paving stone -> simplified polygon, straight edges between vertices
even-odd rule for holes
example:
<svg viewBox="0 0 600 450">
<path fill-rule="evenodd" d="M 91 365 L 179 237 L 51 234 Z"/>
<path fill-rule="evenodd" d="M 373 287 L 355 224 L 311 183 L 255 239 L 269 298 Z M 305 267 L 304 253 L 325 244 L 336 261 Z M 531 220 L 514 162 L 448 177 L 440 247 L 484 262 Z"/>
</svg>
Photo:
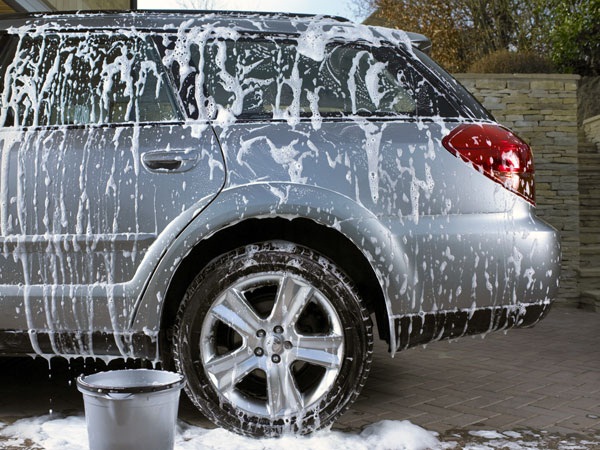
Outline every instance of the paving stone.
<svg viewBox="0 0 600 450">
<path fill-rule="evenodd" d="M 542 415 L 538 416 L 533 416 L 527 419 L 527 426 L 531 428 L 541 430 L 550 428 L 557 425 L 557 423 L 560 423 L 560 419 L 557 420 L 557 418 L 551 416 Z"/>
<path fill-rule="evenodd" d="M 596 397 L 580 397 L 576 398 L 571 398 L 563 404 L 570 407 L 575 407 L 587 411 L 596 412 L 596 414 L 600 416 L 600 398 Z"/>
<path fill-rule="evenodd" d="M 508 430 L 512 429 L 517 425 L 522 423 L 523 419 L 510 414 L 505 414 L 501 413 L 489 418 L 483 420 L 482 423 L 486 428 L 502 430 Z"/>
<path fill-rule="evenodd" d="M 592 419 L 587 417 L 571 417 L 566 419 L 559 422 L 560 426 L 576 430 L 585 432 L 590 430 L 594 430 L 600 433 L 600 420 L 596 419 Z"/>
<path fill-rule="evenodd" d="M 532 404 L 532 406 L 549 409 L 560 409 L 560 407 L 564 405 L 568 405 L 574 399 L 570 396 L 564 394 L 561 396 L 553 395 L 545 396 L 541 398 Z M 579 399 L 574 400 L 579 404 Z"/>
</svg>

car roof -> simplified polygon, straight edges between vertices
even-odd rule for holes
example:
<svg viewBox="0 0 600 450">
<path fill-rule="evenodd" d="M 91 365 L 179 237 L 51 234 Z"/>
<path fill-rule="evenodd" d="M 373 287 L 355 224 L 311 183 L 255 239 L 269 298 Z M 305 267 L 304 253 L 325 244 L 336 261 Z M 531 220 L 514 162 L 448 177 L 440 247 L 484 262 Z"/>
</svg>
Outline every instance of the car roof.
<svg viewBox="0 0 600 450">
<path fill-rule="evenodd" d="M 33 32 L 41 30 L 52 31 L 122 30 L 148 30 L 175 31 L 183 28 L 206 27 L 235 30 L 242 33 L 299 34 L 315 29 L 328 33 L 329 37 L 333 34 L 354 40 L 378 43 L 388 41 L 394 44 L 402 43 L 415 46 L 425 51 L 432 46 L 429 39 L 419 34 L 362 25 L 337 16 L 284 13 L 230 11 L 146 10 L 136 11 L 97 11 L 37 13 L 15 14 L 0 16 L 0 31 L 18 28 L 22 31 Z"/>
</svg>

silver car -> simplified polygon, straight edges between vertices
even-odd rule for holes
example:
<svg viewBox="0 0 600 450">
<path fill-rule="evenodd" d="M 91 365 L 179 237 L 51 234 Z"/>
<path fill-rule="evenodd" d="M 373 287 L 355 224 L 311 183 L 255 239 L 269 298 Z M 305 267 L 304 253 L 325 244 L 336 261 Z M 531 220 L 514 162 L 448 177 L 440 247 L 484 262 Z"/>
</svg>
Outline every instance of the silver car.
<svg viewBox="0 0 600 450">
<path fill-rule="evenodd" d="M 375 335 L 388 343 L 390 354 L 427 342 L 537 323 L 557 295 L 560 260 L 558 233 L 535 216 L 533 156 L 527 143 L 497 123 L 459 84 L 427 56 L 428 40 L 416 34 L 355 24 L 335 17 L 244 13 L 174 13 L 140 12 L 3 16 L 0 20 L 0 325 L 2 354 L 146 360 L 185 374 L 187 394 L 203 414 L 221 426 L 251 436 L 274 436 L 288 431 L 306 433 L 333 423 L 358 395 L 368 376 Z"/>
</svg>

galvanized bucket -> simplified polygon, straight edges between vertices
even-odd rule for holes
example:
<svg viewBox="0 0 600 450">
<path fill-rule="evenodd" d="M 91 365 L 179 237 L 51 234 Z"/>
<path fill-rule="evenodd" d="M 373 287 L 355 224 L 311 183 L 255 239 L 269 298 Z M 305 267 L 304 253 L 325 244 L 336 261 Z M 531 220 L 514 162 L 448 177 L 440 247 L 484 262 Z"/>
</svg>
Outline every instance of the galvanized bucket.
<svg viewBox="0 0 600 450">
<path fill-rule="evenodd" d="M 83 393 L 90 450 L 166 450 L 173 449 L 180 391 L 184 383 L 184 377 L 177 373 L 156 370 L 137 369 L 102 372 L 87 376 L 80 376 L 77 380 L 78 390 Z"/>
</svg>

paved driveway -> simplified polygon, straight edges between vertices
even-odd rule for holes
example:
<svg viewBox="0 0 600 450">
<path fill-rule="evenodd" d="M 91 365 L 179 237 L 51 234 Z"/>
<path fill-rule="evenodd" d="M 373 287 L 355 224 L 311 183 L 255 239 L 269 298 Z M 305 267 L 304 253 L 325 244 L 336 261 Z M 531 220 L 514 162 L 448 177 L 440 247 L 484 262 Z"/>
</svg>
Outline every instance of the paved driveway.
<svg viewBox="0 0 600 450">
<path fill-rule="evenodd" d="M 410 349 L 399 354 L 393 360 L 381 352 L 386 347 L 378 346 L 371 375 L 362 395 L 352 409 L 343 418 L 341 426 L 354 428 L 383 419 L 407 419 L 430 430 L 445 433 L 454 429 L 478 429 L 511 430 L 522 427 L 556 433 L 575 433 L 593 436 L 600 435 L 600 314 L 566 307 L 555 307 L 546 318 L 534 328 L 510 330 L 506 333 L 493 333 L 483 337 L 469 337 L 450 342 L 446 341 L 430 344 L 425 348 Z"/>
<path fill-rule="evenodd" d="M 371 375 L 360 398 L 335 427 L 342 430 L 359 430 L 365 425 L 385 419 L 408 420 L 429 430 L 440 432 L 444 439 L 452 439 L 477 430 L 528 430 L 545 435 L 578 435 L 580 439 L 600 440 L 600 314 L 558 306 L 535 328 L 491 334 L 485 337 L 465 338 L 452 342 L 439 342 L 400 353 L 393 360 L 387 355 L 383 344 L 377 344 Z M 9 422 L 19 417 L 48 414 L 49 410 L 65 414 L 82 414 L 83 402 L 75 387 L 74 378 L 84 369 L 89 372 L 97 369 L 80 361 L 70 364 L 63 360 L 52 360 L 52 372 L 44 359 L 14 358 L 0 360 L 0 421 Z M 197 414 L 188 401 L 182 400 L 180 418 L 205 427 L 211 425 Z"/>
</svg>

